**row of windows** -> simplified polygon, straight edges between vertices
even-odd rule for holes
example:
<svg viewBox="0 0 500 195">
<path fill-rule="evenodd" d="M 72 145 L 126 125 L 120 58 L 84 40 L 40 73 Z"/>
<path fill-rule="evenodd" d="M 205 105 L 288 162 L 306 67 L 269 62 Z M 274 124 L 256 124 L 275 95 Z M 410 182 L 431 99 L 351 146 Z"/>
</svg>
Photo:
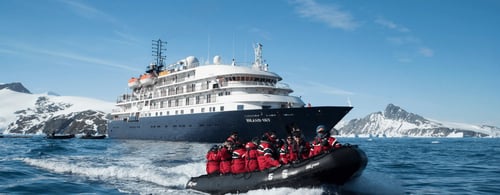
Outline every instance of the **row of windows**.
<svg viewBox="0 0 500 195">
<path fill-rule="evenodd" d="M 166 115 L 167 116 L 172 114 L 177 115 L 181 114 L 185 114 L 185 112 L 184 110 L 176 110 L 171 113 L 170 111 L 164 111 L 166 112 L 161 111 L 152 113 L 146 113 L 142 114 L 143 117 L 158 116 L 162 116 Z M 208 107 L 208 112 L 217 112 L 216 107 Z M 189 112 L 186 112 L 191 114 L 195 113 L 195 109 L 190 109 Z M 200 108 L 200 113 L 204 113 L 206 110 L 206 108 Z M 224 106 L 220 106 L 219 109 L 219 111 L 224 111 Z"/>
<path fill-rule="evenodd" d="M 190 127 L 194 126 L 190 124 L 189 125 L 181 124 L 179 125 L 171 125 L 170 127 L 177 128 L 175 127 L 180 127 L 184 128 L 186 127 Z M 216 126 L 220 126 L 217 124 L 200 124 L 197 126 L 202 127 L 209 126 L 207 127 Z M 150 128 L 161 128 L 163 127 L 161 125 L 151 125 Z M 169 127 L 169 125 L 165 125 L 163 126 L 165 128 L 169 128 Z"/>
</svg>

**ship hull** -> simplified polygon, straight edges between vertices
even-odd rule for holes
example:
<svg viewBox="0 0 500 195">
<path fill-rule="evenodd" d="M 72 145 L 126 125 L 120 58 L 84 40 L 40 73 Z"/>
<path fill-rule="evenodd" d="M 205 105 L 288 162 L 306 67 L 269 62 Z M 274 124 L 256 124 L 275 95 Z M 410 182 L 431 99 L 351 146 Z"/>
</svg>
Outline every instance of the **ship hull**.
<svg viewBox="0 0 500 195">
<path fill-rule="evenodd" d="M 156 140 L 210 142 L 210 143 L 221 142 L 233 131 L 237 131 L 241 139 L 246 140 L 250 140 L 254 137 L 260 137 L 264 132 L 271 131 L 275 131 L 279 137 L 283 137 L 290 132 L 292 127 L 300 128 L 306 139 L 311 140 L 315 135 L 315 128 L 319 125 L 324 125 L 329 129 L 333 128 L 353 107 L 335 106 L 326 106 L 324 107 L 290 108 L 234 111 L 215 112 L 167 116 L 149 117 L 144 117 L 137 120 L 111 120 L 108 124 L 108 132 L 109 138 L 122 139 L 143 139 Z"/>
</svg>

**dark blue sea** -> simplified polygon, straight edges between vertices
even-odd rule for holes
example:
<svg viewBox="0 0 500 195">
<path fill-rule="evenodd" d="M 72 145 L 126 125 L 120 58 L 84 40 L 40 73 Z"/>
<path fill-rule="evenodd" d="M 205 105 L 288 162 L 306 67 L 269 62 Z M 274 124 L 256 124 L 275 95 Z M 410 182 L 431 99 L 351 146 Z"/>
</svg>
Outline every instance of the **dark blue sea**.
<svg viewBox="0 0 500 195">
<path fill-rule="evenodd" d="M 49 140 L 42 137 L 33 137 L 29 138 L 0 138 L 0 194 L 200 194 L 184 188 L 190 177 L 203 174 L 205 170 L 204 155 L 212 144 L 205 144 L 181 142 L 122 140 L 107 139 L 99 140 L 72 139 L 66 140 Z M 293 194 L 297 195 L 330 193 L 339 194 L 500 194 L 500 139 L 488 138 L 339 138 L 340 142 L 356 144 L 365 151 L 369 159 L 368 165 L 361 177 L 333 191 L 329 189 L 315 188 L 311 189 L 305 188 L 297 189 L 285 188 L 254 190 L 245 194 Z"/>
</svg>

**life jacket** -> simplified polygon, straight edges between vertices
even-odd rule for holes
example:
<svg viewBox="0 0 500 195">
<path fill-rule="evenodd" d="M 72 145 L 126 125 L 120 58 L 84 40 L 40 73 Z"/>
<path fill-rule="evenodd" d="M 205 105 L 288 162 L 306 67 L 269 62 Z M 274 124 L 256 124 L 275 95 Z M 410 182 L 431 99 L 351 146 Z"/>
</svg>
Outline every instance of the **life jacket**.
<svg viewBox="0 0 500 195">
<path fill-rule="evenodd" d="M 218 150 L 211 150 L 207 153 L 206 158 L 207 159 L 206 170 L 207 174 L 216 174 L 220 173 L 220 159 L 219 155 Z"/>
<path fill-rule="evenodd" d="M 254 143 L 250 142 L 249 141 L 246 145 L 246 151 L 244 155 L 246 171 L 248 172 L 252 172 L 258 170 L 259 170 L 257 158 L 258 156 L 257 147 Z"/>
<path fill-rule="evenodd" d="M 274 153 L 272 144 L 266 141 L 261 141 L 261 142 L 258 147 L 257 151 L 258 155 L 258 157 L 257 159 L 259 168 L 261 171 L 271 167 L 279 166 L 280 165 L 279 161 L 275 160 L 273 157 L 273 153 Z"/>
<path fill-rule="evenodd" d="M 296 144 L 294 144 L 295 149 L 293 150 L 296 152 L 297 160 L 304 160 L 308 158 L 309 158 L 311 148 L 310 143 L 302 140 L 300 143 Z"/>
<path fill-rule="evenodd" d="M 232 155 L 228 148 L 224 147 L 223 147 L 219 150 L 220 162 L 220 170 L 221 174 L 226 174 L 231 173 L 231 165 Z"/>
<path fill-rule="evenodd" d="M 280 149 L 280 160 L 283 164 L 287 164 L 294 161 L 298 160 L 297 155 L 297 154 L 294 150 L 295 148 L 293 142 L 291 143 L 285 142 L 281 148 Z"/>
<path fill-rule="evenodd" d="M 244 149 L 246 148 L 238 148 L 232 152 L 232 158 L 231 171 L 233 174 L 237 174 L 246 172 L 245 162 L 245 158 L 244 158 L 246 150 Z"/>
<path fill-rule="evenodd" d="M 239 144 L 241 144 L 239 140 L 239 138 L 235 138 L 231 136 L 230 136 L 225 140 L 229 142 L 230 142 L 234 145 Z"/>
<path fill-rule="evenodd" d="M 337 141 L 335 137 L 334 137 L 328 136 L 330 137 L 323 137 L 325 138 L 317 137 L 313 142 L 313 143 L 309 157 L 311 157 L 319 154 L 325 152 L 329 151 L 337 145 L 340 146 Z"/>
</svg>

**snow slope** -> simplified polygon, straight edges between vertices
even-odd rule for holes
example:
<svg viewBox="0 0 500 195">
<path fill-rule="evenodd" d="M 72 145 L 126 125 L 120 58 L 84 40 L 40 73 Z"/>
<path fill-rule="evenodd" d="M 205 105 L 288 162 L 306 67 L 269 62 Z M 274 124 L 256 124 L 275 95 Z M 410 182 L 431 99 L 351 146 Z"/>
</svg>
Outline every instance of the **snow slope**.
<svg viewBox="0 0 500 195">
<path fill-rule="evenodd" d="M 66 105 L 65 109 L 59 110 L 50 114 L 53 116 L 69 114 L 74 112 L 78 112 L 88 110 L 92 110 L 101 111 L 105 113 L 110 113 L 114 107 L 114 103 L 95 99 L 81 97 L 67 96 L 56 96 L 45 94 L 31 94 L 16 92 L 9 89 L 2 89 L 0 92 L 0 132 L 6 129 L 10 123 L 17 121 L 17 116 L 16 112 L 23 110 L 30 109 L 34 110 L 37 108 L 36 104 L 37 100 L 41 97 L 47 98 L 49 102 Z"/>
</svg>

